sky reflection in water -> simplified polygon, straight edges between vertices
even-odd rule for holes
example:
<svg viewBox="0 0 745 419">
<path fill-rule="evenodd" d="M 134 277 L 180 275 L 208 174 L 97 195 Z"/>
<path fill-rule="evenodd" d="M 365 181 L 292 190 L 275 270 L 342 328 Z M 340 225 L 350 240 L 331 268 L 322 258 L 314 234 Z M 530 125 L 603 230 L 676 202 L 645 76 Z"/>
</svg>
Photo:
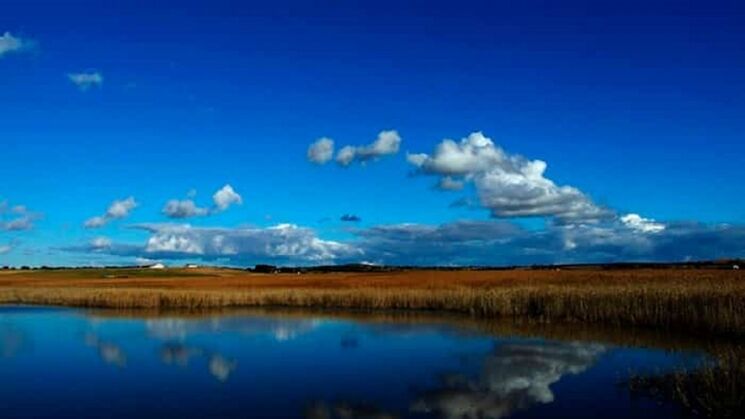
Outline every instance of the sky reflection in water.
<svg viewBox="0 0 745 419">
<path fill-rule="evenodd" d="M 662 370 L 684 363 L 697 362 L 699 355 L 634 348 L 619 348 L 607 344 L 493 336 L 445 322 L 377 321 L 312 315 L 253 314 L 147 318 L 105 316 L 79 311 L 0 307 L 0 417 L 80 417 L 105 415 L 111 417 L 156 417 L 161 415 L 243 417 L 374 418 L 403 417 L 483 418 L 560 416 L 583 417 L 667 417 L 678 413 L 673 407 L 659 406 L 647 400 L 632 399 L 618 382 L 631 371 Z"/>
</svg>

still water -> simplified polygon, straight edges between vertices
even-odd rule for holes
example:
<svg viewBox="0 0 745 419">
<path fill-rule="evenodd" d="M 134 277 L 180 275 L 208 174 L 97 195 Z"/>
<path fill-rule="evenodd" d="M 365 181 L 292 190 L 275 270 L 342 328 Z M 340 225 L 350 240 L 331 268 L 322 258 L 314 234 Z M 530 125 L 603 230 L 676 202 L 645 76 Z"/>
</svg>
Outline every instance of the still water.
<svg viewBox="0 0 745 419">
<path fill-rule="evenodd" d="M 257 312 L 156 316 L 144 314 L 0 306 L 0 418 L 31 417 L 261 417 L 354 418 L 423 417 L 447 418 L 628 417 L 676 417 L 682 413 L 674 407 L 631 396 L 622 382 L 632 372 L 658 372 L 700 362 L 703 356 L 695 351 L 671 351 L 614 344 L 598 340 L 577 340 L 502 333 L 485 323 L 433 318 L 299 313 Z"/>
</svg>

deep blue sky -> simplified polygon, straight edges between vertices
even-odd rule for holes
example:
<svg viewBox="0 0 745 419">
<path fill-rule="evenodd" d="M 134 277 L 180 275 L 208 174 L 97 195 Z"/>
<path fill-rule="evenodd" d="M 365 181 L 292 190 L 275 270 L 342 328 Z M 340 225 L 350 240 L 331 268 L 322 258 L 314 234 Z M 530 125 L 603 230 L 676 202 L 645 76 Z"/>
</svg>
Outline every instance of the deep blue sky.
<svg viewBox="0 0 745 419">
<path fill-rule="evenodd" d="M 9 0 L 0 5 L 0 37 L 7 32 L 24 46 L 0 55 L 0 202 L 7 201 L 0 238 L 0 263 L 59 264 L 129 262 L 138 257 L 156 260 L 186 258 L 181 250 L 163 253 L 117 246 L 142 246 L 150 238 L 163 238 L 162 223 L 174 222 L 160 211 L 169 199 L 187 199 L 188 190 L 196 190 L 196 205 L 211 206 L 213 193 L 228 183 L 242 196 L 242 205 L 175 223 L 226 228 L 228 236 L 249 225 L 254 233 L 282 222 L 310 229 L 319 239 L 357 244 L 370 228 L 408 223 L 436 228 L 461 221 L 513 224 L 567 243 L 566 234 L 553 228 L 554 215 L 493 217 L 495 208 L 479 201 L 480 193 L 467 179 L 464 191 L 438 191 L 433 173 L 416 174 L 405 153 L 430 153 L 443 138 L 458 140 L 480 130 L 508 153 L 547 162 L 545 177 L 558 185 L 572 185 L 599 206 L 611 208 L 619 217 L 630 212 L 666 224 L 697 222 L 696 234 L 717 234 L 723 222 L 738 230 L 745 218 L 745 68 L 745 6 L 742 2 L 664 1 L 624 2 L 415 2 L 273 2 L 272 6 L 234 1 L 122 2 Z M 740 246 L 660 254 L 656 236 L 653 250 L 626 252 L 638 239 L 630 238 L 610 251 L 603 249 L 567 255 L 575 247 L 551 248 L 552 256 L 531 258 L 533 245 L 510 243 L 503 257 L 429 254 L 422 261 L 485 263 L 614 259 L 668 259 L 739 256 Z M 314 140 L 327 135 L 340 146 L 371 144 L 381 130 L 396 130 L 402 139 L 399 152 L 348 167 L 310 164 L 305 153 Z M 278 257 L 280 264 L 352 261 L 405 262 L 404 252 L 391 257 L 368 243 L 359 245 L 361 253 L 328 258 Z M 195 258 L 247 265 L 277 255 L 254 250 L 250 233 L 234 251 L 223 252 L 223 259 L 207 251 L 188 253 Z M 135 197 L 137 208 L 97 229 L 83 228 L 85 220 L 104 213 L 112 201 Z M 100 74 L 103 82 L 85 89 L 75 86 L 68 74 Z M 601 222 L 608 234 L 626 237 L 613 219 Z M 8 228 L 9 221 L 31 217 L 33 228 Z M 113 244 L 86 250 L 84 244 L 102 237 Z M 471 199 L 473 208 L 450 207 L 457 198 Z M 162 227 L 144 231 L 130 226 L 152 222 Z M 357 215 L 361 222 L 340 222 L 343 214 Z M 10 211 L 13 205 L 26 205 L 27 213 Z M 203 240 L 201 229 L 187 239 Z"/>
</svg>

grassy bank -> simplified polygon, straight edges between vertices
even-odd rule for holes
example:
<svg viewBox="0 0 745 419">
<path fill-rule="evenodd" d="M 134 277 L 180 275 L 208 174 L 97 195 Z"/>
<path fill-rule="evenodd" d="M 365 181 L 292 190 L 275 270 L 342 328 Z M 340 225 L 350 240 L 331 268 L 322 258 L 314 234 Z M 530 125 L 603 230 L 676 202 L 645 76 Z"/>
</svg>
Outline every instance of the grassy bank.
<svg viewBox="0 0 745 419">
<path fill-rule="evenodd" d="M 237 271 L 204 270 L 183 276 L 177 270 L 168 276 L 160 272 L 153 276 L 140 272 L 131 275 L 119 272 L 115 278 L 107 271 L 0 273 L 0 303 L 33 304 L 129 309 L 181 309 L 194 310 L 235 307 L 290 307 L 377 310 L 416 310 L 453 312 L 488 318 L 528 319 L 543 322 L 583 322 L 622 326 L 648 327 L 692 333 L 739 337 L 745 336 L 745 277 L 740 272 L 709 270 L 648 270 L 559 272 L 551 271 L 425 272 L 419 271 L 373 274 L 258 275 Z"/>
</svg>

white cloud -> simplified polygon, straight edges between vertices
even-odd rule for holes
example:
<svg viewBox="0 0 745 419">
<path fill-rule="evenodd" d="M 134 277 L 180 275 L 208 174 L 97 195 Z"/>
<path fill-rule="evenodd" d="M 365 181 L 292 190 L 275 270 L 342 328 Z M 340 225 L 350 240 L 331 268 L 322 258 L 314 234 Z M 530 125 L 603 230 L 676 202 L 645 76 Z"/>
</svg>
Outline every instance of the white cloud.
<svg viewBox="0 0 745 419">
<path fill-rule="evenodd" d="M 349 229 L 354 238 L 344 242 L 321 239 L 312 229 L 289 224 L 282 224 L 267 228 L 207 228 L 170 224 L 151 224 L 134 226 L 150 233 L 145 244 L 112 244 L 106 248 L 90 244 L 62 248 L 67 251 L 101 253 L 126 257 L 141 257 L 157 260 L 183 259 L 224 260 L 236 265 L 247 265 L 266 262 L 295 265 L 368 261 L 372 263 L 390 265 L 485 265 L 492 266 L 569 263 L 603 263 L 608 262 L 710 260 L 745 256 L 745 226 L 668 223 L 665 229 L 654 234 L 641 233 L 616 220 L 594 224 L 547 225 L 545 229 L 526 229 L 512 222 L 492 221 L 461 221 L 437 225 L 401 224 Z"/>
<path fill-rule="evenodd" d="M 400 147 L 401 139 L 397 131 L 395 130 L 389 130 L 387 131 L 381 131 L 378 135 L 377 139 L 370 145 L 357 148 L 357 155 L 361 158 L 369 158 L 398 153 Z"/>
<path fill-rule="evenodd" d="M 384 130 L 379 133 L 375 141 L 369 145 L 363 146 L 346 146 L 340 149 L 336 158 L 337 163 L 343 166 L 347 166 L 356 161 L 363 162 L 388 155 L 396 154 L 399 150 L 401 142 L 401 138 L 396 130 Z"/>
<path fill-rule="evenodd" d="M 319 139 L 309 146 L 307 153 L 308 160 L 316 164 L 325 164 L 333 158 L 334 146 L 334 141 L 326 137 L 325 137 Z"/>
<path fill-rule="evenodd" d="M 101 216 L 94 216 L 84 222 L 84 227 L 89 228 L 99 228 L 105 226 L 108 221 L 105 217 Z"/>
<path fill-rule="evenodd" d="M 134 209 L 137 205 L 137 204 L 133 197 L 129 197 L 123 200 L 114 201 L 110 206 L 105 214 L 107 218 L 114 219 L 118 219 L 127 217 L 132 209 Z"/>
<path fill-rule="evenodd" d="M 173 199 L 168 201 L 162 211 L 167 216 L 170 218 L 186 218 L 198 216 L 204 216 L 209 214 L 209 209 L 198 207 L 192 199 L 179 200 Z"/>
<path fill-rule="evenodd" d="M 0 38 L 0 58 L 7 54 L 15 52 L 20 52 L 28 49 L 33 46 L 33 42 L 13 36 L 10 32 L 5 32 Z"/>
<path fill-rule="evenodd" d="M 231 185 L 227 184 L 225 186 L 216 192 L 213 196 L 213 201 L 216 209 L 220 211 L 224 211 L 234 204 L 242 204 L 242 197 L 233 189 Z"/>
<path fill-rule="evenodd" d="M 182 200 L 176 199 L 172 199 L 167 202 L 162 210 L 163 214 L 170 218 L 177 219 L 181 219 L 202 216 L 209 216 L 226 210 L 231 206 L 235 204 L 242 204 L 242 197 L 233 189 L 231 185 L 227 184 L 213 194 L 213 204 L 211 208 L 203 207 L 198 206 L 193 199 L 196 195 L 196 190 L 190 190 L 187 196 L 189 198 Z"/>
<path fill-rule="evenodd" d="M 103 237 L 98 237 L 91 240 L 90 245 L 91 249 L 96 250 L 104 250 L 109 248 L 112 246 L 112 242 L 109 238 Z"/>
<path fill-rule="evenodd" d="M 132 196 L 125 199 L 112 201 L 105 214 L 93 217 L 85 221 L 84 226 L 87 228 L 98 228 L 102 227 L 112 220 L 125 218 L 129 216 L 131 211 L 139 205 Z"/>
<path fill-rule="evenodd" d="M 188 234 L 186 230 L 170 229 L 167 231 L 163 231 L 152 236 L 148 239 L 145 251 L 153 253 L 157 252 L 178 253 L 198 255 L 203 255 L 205 251 L 204 243 L 199 239 L 201 238 L 192 234 Z M 222 247 L 218 247 L 217 253 L 222 255 L 235 253 L 231 251 L 226 252 Z"/>
<path fill-rule="evenodd" d="M 0 245 L 0 255 L 6 254 L 13 250 L 13 248 L 11 245 L 7 244 L 5 245 Z"/>
<path fill-rule="evenodd" d="M 29 230 L 33 228 L 33 220 L 31 216 L 25 215 L 8 221 L 0 222 L 0 230 L 11 231 L 20 231 Z"/>
<path fill-rule="evenodd" d="M 578 189 L 570 186 L 559 186 L 544 176 L 547 164 L 540 160 L 529 160 L 517 155 L 508 154 L 480 132 L 475 132 L 458 142 L 446 138 L 437 146 L 432 154 L 408 154 L 407 159 L 421 173 L 440 177 L 439 186 L 444 189 L 457 189 L 465 182 L 472 182 L 475 186 L 482 206 L 486 208 L 496 217 L 551 216 L 561 223 L 576 222 L 592 222 L 612 216 L 612 212 L 595 204 Z"/>
<path fill-rule="evenodd" d="M 353 162 L 355 158 L 356 152 L 355 147 L 351 146 L 345 146 L 340 149 L 337 155 L 336 159 L 337 163 L 343 166 L 347 166 Z"/>
<path fill-rule="evenodd" d="M 70 81 L 77 86 L 80 90 L 85 91 L 93 87 L 101 87 L 104 80 L 102 74 L 96 71 L 95 72 L 91 72 L 69 73 L 67 76 Z"/>
<path fill-rule="evenodd" d="M 464 187 L 464 182 L 461 180 L 456 180 L 449 176 L 445 176 L 440 179 L 438 184 L 438 188 L 444 190 L 453 191 L 462 190 Z"/>
<path fill-rule="evenodd" d="M 644 233 L 659 233 L 665 229 L 665 225 L 661 223 L 655 222 L 655 220 L 644 218 L 637 214 L 632 213 L 622 216 L 620 219 L 622 223 L 633 230 L 638 231 Z"/>
<path fill-rule="evenodd" d="M 319 239 L 311 229 L 289 224 L 282 224 L 266 228 L 202 228 L 185 225 L 164 225 L 148 225 L 139 227 L 152 233 L 144 249 L 148 253 L 166 253 L 203 256 L 203 257 L 256 258 L 260 258 L 314 262 L 329 261 L 360 253 L 350 245 Z"/>
<path fill-rule="evenodd" d="M 70 246 L 63 249 L 74 252 L 103 252 L 113 255 L 146 258 L 156 260 L 181 259 L 228 260 L 235 264 L 252 264 L 266 262 L 300 264 L 334 263 L 338 261 L 356 260 L 364 253 L 354 245 L 327 240 L 320 239 L 312 229 L 289 224 L 281 224 L 266 228 L 239 227 L 235 228 L 211 228 L 174 224 L 146 224 L 133 227 L 149 232 L 150 236 L 144 245 L 135 245 L 110 243 L 90 243 L 84 246 Z M 108 247 L 96 245 L 104 244 Z"/>
<path fill-rule="evenodd" d="M 23 231 L 32 229 L 35 221 L 41 218 L 41 214 L 30 212 L 26 206 L 22 205 L 9 206 L 7 202 L 3 201 L 0 204 L 0 231 Z"/>
</svg>

